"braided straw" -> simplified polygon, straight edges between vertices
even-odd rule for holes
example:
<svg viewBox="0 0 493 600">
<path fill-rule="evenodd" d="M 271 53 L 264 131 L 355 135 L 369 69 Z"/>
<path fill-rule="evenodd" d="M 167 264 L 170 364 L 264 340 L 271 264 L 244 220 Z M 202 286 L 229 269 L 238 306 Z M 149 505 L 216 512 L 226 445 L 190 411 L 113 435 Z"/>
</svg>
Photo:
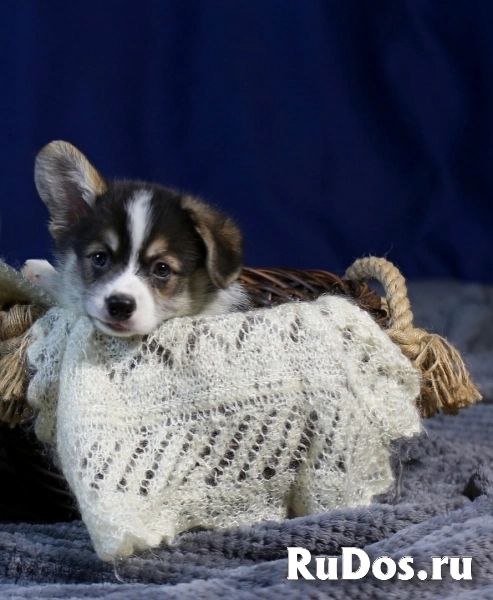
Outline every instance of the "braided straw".
<svg viewBox="0 0 493 600">
<path fill-rule="evenodd" d="M 26 351 L 29 344 L 29 329 L 34 322 L 45 310 L 36 304 L 15 304 L 10 308 L 0 311 L 0 421 L 12 427 L 28 419 L 32 414 L 32 410 L 25 400 L 29 380 L 26 356 Z"/>
<path fill-rule="evenodd" d="M 370 257 L 357 260 L 345 273 L 345 278 L 362 282 L 375 279 L 381 283 L 387 296 L 384 300 L 387 304 L 390 315 L 390 326 L 386 331 L 393 342 L 399 345 L 404 355 L 408 357 L 419 370 L 421 374 L 421 393 L 418 405 L 423 418 L 433 416 L 441 409 L 445 414 L 457 414 L 460 408 L 464 408 L 477 401 L 481 400 L 481 396 L 470 378 L 461 356 L 451 343 L 441 336 L 413 327 L 413 317 L 404 278 L 396 267 L 384 258 Z"/>
</svg>

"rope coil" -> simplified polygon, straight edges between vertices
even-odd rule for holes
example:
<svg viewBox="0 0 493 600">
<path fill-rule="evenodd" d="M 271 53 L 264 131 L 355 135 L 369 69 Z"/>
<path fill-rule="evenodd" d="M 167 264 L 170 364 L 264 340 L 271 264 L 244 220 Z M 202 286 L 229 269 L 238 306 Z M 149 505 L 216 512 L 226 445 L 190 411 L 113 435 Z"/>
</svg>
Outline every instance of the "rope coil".
<svg viewBox="0 0 493 600">
<path fill-rule="evenodd" d="M 460 409 L 482 399 L 480 393 L 470 378 L 460 354 L 452 344 L 438 334 L 430 333 L 413 326 L 413 314 L 411 310 L 405 279 L 397 268 L 385 258 L 369 257 L 357 260 L 346 271 L 345 278 L 362 282 L 374 279 L 380 282 L 385 290 L 386 302 L 390 316 L 390 325 L 386 332 L 392 340 L 413 363 L 421 374 L 421 394 L 418 404 L 422 417 L 431 417 L 440 410 L 447 414 L 457 414 Z"/>
</svg>

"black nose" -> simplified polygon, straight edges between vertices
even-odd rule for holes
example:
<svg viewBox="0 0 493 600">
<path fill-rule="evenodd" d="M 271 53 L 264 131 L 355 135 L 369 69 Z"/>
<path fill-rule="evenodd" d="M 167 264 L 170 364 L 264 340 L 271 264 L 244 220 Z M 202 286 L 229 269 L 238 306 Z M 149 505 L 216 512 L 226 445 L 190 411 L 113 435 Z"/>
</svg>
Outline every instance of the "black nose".
<svg viewBox="0 0 493 600">
<path fill-rule="evenodd" d="M 126 321 L 131 317 L 136 308 L 136 303 L 133 297 L 123 294 L 116 294 L 107 298 L 106 301 L 107 311 L 111 317 L 119 321 Z"/>
</svg>

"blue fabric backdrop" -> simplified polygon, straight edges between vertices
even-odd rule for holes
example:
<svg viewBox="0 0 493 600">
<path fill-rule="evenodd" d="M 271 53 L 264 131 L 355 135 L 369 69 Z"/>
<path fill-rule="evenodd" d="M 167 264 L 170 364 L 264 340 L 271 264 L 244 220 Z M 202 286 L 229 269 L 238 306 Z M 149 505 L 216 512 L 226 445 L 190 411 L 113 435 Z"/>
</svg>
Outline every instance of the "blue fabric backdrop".
<svg viewBox="0 0 493 600">
<path fill-rule="evenodd" d="M 0 253 L 15 265 L 27 258 L 48 256 L 51 245 L 45 226 L 46 212 L 36 194 L 32 178 L 34 155 L 47 141 L 64 138 L 81 148 L 105 175 L 146 178 L 196 193 L 231 212 L 245 231 L 246 262 L 250 265 L 317 267 L 342 272 L 356 256 L 385 253 L 410 277 L 450 277 L 493 282 L 493 161 L 493 3 L 486 0 L 137 0 L 5 0 L 0 7 L 1 70 Z"/>
</svg>

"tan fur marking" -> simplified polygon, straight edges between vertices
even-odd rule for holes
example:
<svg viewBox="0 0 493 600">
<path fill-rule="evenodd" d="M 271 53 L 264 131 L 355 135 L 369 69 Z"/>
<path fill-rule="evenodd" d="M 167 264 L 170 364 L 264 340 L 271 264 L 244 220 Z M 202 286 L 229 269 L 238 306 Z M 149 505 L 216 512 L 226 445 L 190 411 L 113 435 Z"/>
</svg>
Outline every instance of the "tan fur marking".
<svg viewBox="0 0 493 600">
<path fill-rule="evenodd" d="M 105 243 L 111 250 L 114 254 L 118 250 L 119 244 L 119 240 L 118 236 L 114 230 L 110 229 L 103 232 L 103 240 Z"/>
<path fill-rule="evenodd" d="M 89 255 L 97 252 L 101 252 L 105 251 L 104 243 L 96 241 L 95 241 L 91 243 L 87 246 L 87 248 L 84 254 Z"/>
<path fill-rule="evenodd" d="M 167 240 L 164 236 L 160 236 L 153 241 L 147 248 L 145 254 L 146 258 L 150 259 L 163 254 L 167 252 L 168 246 Z"/>
</svg>

